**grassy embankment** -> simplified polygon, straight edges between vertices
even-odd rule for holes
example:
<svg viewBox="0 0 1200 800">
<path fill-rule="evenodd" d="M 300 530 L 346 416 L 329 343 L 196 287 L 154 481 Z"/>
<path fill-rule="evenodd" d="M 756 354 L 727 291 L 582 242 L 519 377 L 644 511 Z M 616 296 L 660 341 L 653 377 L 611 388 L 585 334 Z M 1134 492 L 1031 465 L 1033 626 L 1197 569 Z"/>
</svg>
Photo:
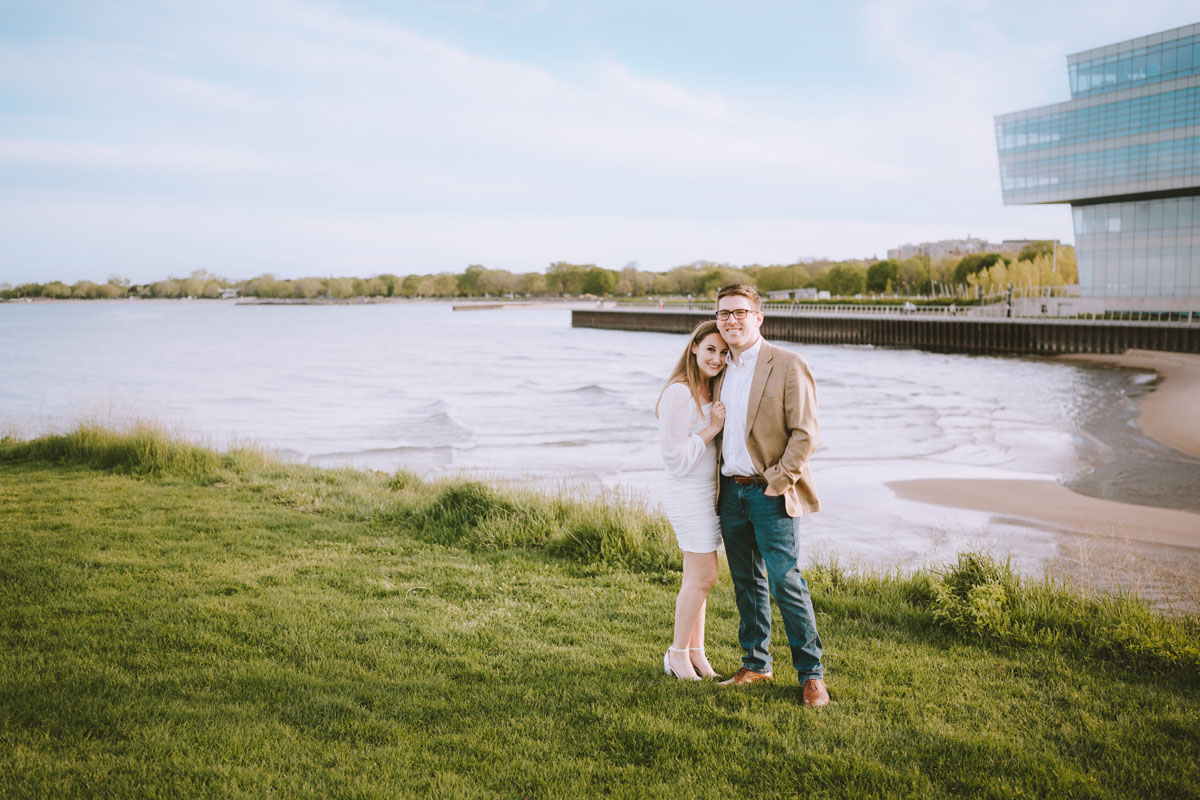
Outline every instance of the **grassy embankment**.
<svg viewBox="0 0 1200 800">
<path fill-rule="evenodd" d="M 0 797 L 281 796 L 348 797 L 778 796 L 1183 797 L 1200 794 L 1200 619 L 1162 617 L 1132 599 L 1090 598 L 1041 583 L 1023 582 L 984 558 L 965 556 L 947 569 L 908 575 L 851 575 L 826 565 L 807 571 L 824 639 L 832 706 L 803 710 L 776 619 L 777 681 L 743 690 L 674 682 L 660 674 L 678 578 L 673 542 L 663 521 L 629 506 L 503 492 L 470 482 L 427 484 L 412 476 L 284 465 L 248 449 L 219 454 L 144 430 L 122 434 L 83 428 L 69 435 L 0 445 Z M 710 599 L 710 659 L 726 673 L 737 665 L 736 616 L 725 574 Z"/>
</svg>

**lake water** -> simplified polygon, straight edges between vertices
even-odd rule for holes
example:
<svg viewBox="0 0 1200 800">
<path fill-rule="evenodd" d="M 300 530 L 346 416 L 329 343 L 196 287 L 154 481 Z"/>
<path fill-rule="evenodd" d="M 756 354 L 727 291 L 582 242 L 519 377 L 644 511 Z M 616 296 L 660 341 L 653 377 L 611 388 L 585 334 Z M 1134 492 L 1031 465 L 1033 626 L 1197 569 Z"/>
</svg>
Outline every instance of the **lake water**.
<svg viewBox="0 0 1200 800">
<path fill-rule="evenodd" d="M 680 335 L 573 329 L 567 308 L 537 308 L 455 311 L 443 303 L 318 306 L 238 306 L 230 302 L 124 301 L 108 302 L 0 304 L 0 427 L 25 437 L 68 429 L 81 420 L 150 419 L 216 447 L 251 439 L 300 462 L 391 470 L 403 467 L 428 476 L 462 473 L 579 491 L 626 490 L 656 499 L 660 477 L 653 408 L 663 381 L 686 342 Z M 1148 374 L 1028 358 L 964 356 L 867 347 L 782 344 L 805 355 L 818 381 L 822 443 L 812 468 L 826 510 L 803 521 L 814 551 L 877 563 L 909 565 L 938 560 L 979 543 L 1011 554 L 1018 568 L 1036 572 L 1062 544 L 1062 532 L 1028 523 L 897 500 L 883 482 L 920 477 L 1049 478 L 1080 486 L 1101 485 L 1107 498 L 1199 510 L 1200 464 L 1148 439 L 1133 425 L 1135 394 L 1147 390 Z M 1144 469 L 1162 473 L 1148 482 Z"/>
</svg>

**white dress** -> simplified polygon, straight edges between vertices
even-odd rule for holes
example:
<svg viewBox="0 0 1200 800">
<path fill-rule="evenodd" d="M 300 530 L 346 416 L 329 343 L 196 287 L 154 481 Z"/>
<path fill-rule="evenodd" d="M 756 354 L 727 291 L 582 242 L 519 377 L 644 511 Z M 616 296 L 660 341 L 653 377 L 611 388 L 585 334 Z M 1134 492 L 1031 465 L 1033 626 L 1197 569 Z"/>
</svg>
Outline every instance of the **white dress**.
<svg viewBox="0 0 1200 800">
<path fill-rule="evenodd" d="M 666 471 L 663 482 L 662 501 L 664 509 L 674 529 L 680 548 L 687 552 L 705 553 L 716 551 L 721 544 L 720 523 L 715 511 L 717 486 L 717 453 L 715 441 L 706 444 L 698 434 L 710 422 L 711 402 L 698 409 L 686 383 L 673 383 L 664 391 L 659 404 L 659 441 Z"/>
</svg>

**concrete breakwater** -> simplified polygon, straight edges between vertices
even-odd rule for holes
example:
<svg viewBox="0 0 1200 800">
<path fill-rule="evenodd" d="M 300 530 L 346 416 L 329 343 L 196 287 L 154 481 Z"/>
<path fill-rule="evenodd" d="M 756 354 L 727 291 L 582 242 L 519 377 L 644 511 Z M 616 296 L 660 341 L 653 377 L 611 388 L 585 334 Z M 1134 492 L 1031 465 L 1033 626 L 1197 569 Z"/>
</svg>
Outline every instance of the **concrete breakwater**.
<svg viewBox="0 0 1200 800">
<path fill-rule="evenodd" d="M 767 314 L 762 328 L 766 338 L 809 344 L 850 344 L 886 346 L 947 352 L 1034 354 L 1050 355 L 1072 353 L 1120 353 L 1133 349 L 1200 354 L 1200 324 L 1168 322 L 1135 322 L 1092 320 L 929 317 L 910 315 L 870 316 L 805 314 L 796 316 Z M 699 322 L 712 318 L 712 312 L 629 310 L 572 310 L 572 327 L 672 333 L 689 333 Z"/>
</svg>

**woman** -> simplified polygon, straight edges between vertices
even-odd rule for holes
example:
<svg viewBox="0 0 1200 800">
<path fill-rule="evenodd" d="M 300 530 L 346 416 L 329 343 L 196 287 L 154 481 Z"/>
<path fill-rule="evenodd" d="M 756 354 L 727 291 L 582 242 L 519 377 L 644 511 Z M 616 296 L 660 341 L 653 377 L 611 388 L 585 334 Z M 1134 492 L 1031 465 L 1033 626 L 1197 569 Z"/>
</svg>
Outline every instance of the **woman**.
<svg viewBox="0 0 1200 800">
<path fill-rule="evenodd" d="M 722 403 L 712 401 L 713 379 L 723 371 L 729 349 L 718 332 L 716 321 L 704 321 L 693 331 L 688 345 L 660 395 L 656 409 L 659 425 L 659 438 L 666 471 L 663 483 L 663 505 L 683 553 L 683 580 L 676 604 L 673 642 L 664 657 L 664 672 L 682 680 L 717 677 L 704 654 L 705 599 L 717 576 L 717 550 L 721 542 L 719 521 L 715 512 L 717 484 L 717 451 L 714 439 L 722 429 L 726 412 Z"/>
</svg>

